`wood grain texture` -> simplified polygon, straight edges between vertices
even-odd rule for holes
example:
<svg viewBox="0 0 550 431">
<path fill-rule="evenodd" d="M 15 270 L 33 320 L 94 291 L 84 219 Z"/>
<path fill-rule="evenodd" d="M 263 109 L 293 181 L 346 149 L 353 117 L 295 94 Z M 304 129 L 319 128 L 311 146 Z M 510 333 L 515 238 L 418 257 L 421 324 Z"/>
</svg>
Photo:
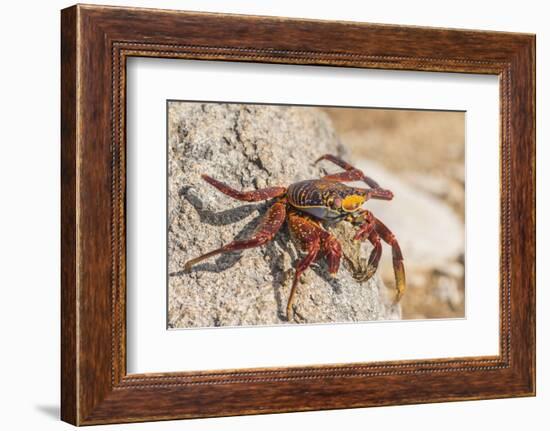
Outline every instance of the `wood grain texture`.
<svg viewBox="0 0 550 431">
<path fill-rule="evenodd" d="M 76 247 L 76 139 L 76 86 L 77 43 L 76 8 L 68 9 L 62 16 L 61 29 L 61 207 L 61 253 L 62 257 L 61 276 L 61 312 L 62 316 L 61 335 L 61 417 L 65 420 L 72 423 L 77 422 L 78 397 L 77 392 L 77 335 L 76 258 L 77 254 Z"/>
<path fill-rule="evenodd" d="M 535 39 L 533 35 L 320 21 L 93 6 L 76 6 L 62 11 L 62 409 L 62 419 L 74 425 L 356 407 L 534 395 L 535 386 L 535 196 L 534 89 Z M 301 367 L 126 375 L 125 326 L 126 271 L 125 262 L 125 141 L 126 58 L 136 56 L 235 61 L 494 74 L 500 76 L 501 134 L 501 301 L 500 354 L 496 357 L 445 358 L 428 360 Z"/>
</svg>

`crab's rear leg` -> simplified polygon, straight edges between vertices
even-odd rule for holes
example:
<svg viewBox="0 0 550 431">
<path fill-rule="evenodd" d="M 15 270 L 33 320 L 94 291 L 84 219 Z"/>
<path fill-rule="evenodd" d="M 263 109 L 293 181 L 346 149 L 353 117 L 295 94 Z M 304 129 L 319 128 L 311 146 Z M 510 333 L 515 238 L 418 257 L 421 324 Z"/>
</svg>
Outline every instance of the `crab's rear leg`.
<svg viewBox="0 0 550 431">
<path fill-rule="evenodd" d="M 281 227 L 286 217 L 286 201 L 283 199 L 278 201 L 269 208 L 267 212 L 263 217 L 254 235 L 249 239 L 234 241 L 218 249 L 209 252 L 196 258 L 190 260 L 185 264 L 184 268 L 187 272 L 196 264 L 208 258 L 218 254 L 251 248 L 260 246 L 272 240 Z"/>
<path fill-rule="evenodd" d="M 272 187 L 251 191 L 239 191 L 222 182 L 215 179 L 203 173 L 202 178 L 211 185 L 223 193 L 235 199 L 248 202 L 256 202 L 282 196 L 286 193 L 286 187 Z"/>
</svg>

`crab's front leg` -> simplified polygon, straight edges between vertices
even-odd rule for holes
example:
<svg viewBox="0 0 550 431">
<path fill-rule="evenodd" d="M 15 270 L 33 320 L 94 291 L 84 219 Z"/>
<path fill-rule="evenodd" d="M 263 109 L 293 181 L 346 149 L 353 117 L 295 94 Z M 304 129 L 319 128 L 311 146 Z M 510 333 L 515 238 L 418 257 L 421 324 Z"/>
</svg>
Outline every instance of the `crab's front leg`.
<svg viewBox="0 0 550 431">
<path fill-rule="evenodd" d="M 294 278 L 287 305 L 287 319 L 290 320 L 293 302 L 299 278 L 308 267 L 321 255 L 327 259 L 329 273 L 336 274 L 339 268 L 342 252 L 341 246 L 337 239 L 323 228 L 319 222 L 297 211 L 290 211 L 288 218 L 288 225 L 292 236 L 299 246 L 306 254 L 303 259 L 299 261 L 296 267 Z"/>
<path fill-rule="evenodd" d="M 360 281 L 366 281 L 372 277 L 377 270 L 379 261 L 381 256 L 382 249 L 379 237 L 375 230 L 375 217 L 369 210 L 360 210 L 359 212 L 349 215 L 347 221 L 358 227 L 353 241 L 363 241 L 368 239 L 374 247 L 369 257 L 366 269 L 356 267 L 356 266 L 349 258 L 348 261 L 352 268 L 354 278 Z"/>
<path fill-rule="evenodd" d="M 318 226 L 309 218 L 295 211 L 290 211 L 288 218 L 288 225 L 291 234 L 298 244 L 299 248 L 305 251 L 306 255 L 296 266 L 295 273 L 287 304 L 286 310 L 287 320 L 290 320 L 293 302 L 299 278 L 303 273 L 316 259 L 320 249 L 320 238 Z"/>
<path fill-rule="evenodd" d="M 363 209 L 347 216 L 347 220 L 354 225 L 359 227 L 354 237 L 354 241 L 362 241 L 368 238 L 369 234 L 374 230 L 375 226 L 375 217 L 369 210 Z"/>
<path fill-rule="evenodd" d="M 393 266 L 396 285 L 396 292 L 395 303 L 399 302 L 405 291 L 406 287 L 406 281 L 403 258 L 401 250 L 397 240 L 394 235 L 380 220 L 375 218 L 375 231 L 385 242 L 391 246 L 392 250 Z"/>
<path fill-rule="evenodd" d="M 366 175 L 360 170 L 339 158 L 333 155 L 325 154 L 315 161 L 315 164 L 322 160 L 327 160 L 337 165 L 345 170 L 344 172 L 323 176 L 322 179 L 330 181 L 340 182 L 361 181 L 365 182 L 370 187 L 369 192 L 369 198 L 385 200 L 389 200 L 393 199 L 393 193 L 389 190 L 381 188 L 379 184 L 374 180 Z"/>
<path fill-rule="evenodd" d="M 392 252 L 393 264 L 396 287 L 396 295 L 395 302 L 399 301 L 403 295 L 406 288 L 406 280 L 402 253 L 398 242 L 393 233 L 378 219 L 369 210 L 363 210 L 350 216 L 348 221 L 360 226 L 353 240 L 363 240 L 368 239 L 373 246 L 365 271 L 356 271 L 354 277 L 361 281 L 365 281 L 371 278 L 377 270 L 382 253 L 381 239 L 392 247 Z"/>
</svg>

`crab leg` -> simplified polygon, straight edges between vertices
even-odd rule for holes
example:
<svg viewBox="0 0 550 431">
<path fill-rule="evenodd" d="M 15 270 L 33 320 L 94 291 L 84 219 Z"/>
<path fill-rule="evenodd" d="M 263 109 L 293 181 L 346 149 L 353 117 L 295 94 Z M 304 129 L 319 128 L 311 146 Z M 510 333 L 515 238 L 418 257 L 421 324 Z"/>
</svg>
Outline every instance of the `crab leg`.
<svg viewBox="0 0 550 431">
<path fill-rule="evenodd" d="M 361 210 L 354 214 L 349 216 L 349 221 L 356 225 L 359 224 L 359 228 L 356 233 L 353 239 L 356 241 L 361 241 L 367 238 L 372 230 L 375 228 L 375 218 L 371 211 L 365 210 Z"/>
<path fill-rule="evenodd" d="M 406 288 L 406 280 L 402 253 L 399 245 L 393 233 L 379 220 L 375 218 L 375 230 L 385 242 L 392 247 L 392 253 L 394 273 L 396 285 L 396 292 L 395 303 L 399 302 L 399 301 L 403 295 Z"/>
<path fill-rule="evenodd" d="M 315 164 L 322 160 L 326 160 L 332 162 L 346 171 L 348 171 L 341 174 L 334 174 L 322 178 L 327 179 L 332 176 L 338 178 L 339 175 L 342 175 L 343 179 L 347 177 L 344 174 L 348 173 L 348 177 L 352 179 L 344 179 L 340 181 L 364 181 L 368 185 L 373 188 L 380 188 L 379 184 L 371 178 L 363 174 L 363 172 L 338 157 L 329 154 L 325 154 L 316 160 Z"/>
<path fill-rule="evenodd" d="M 278 201 L 270 207 L 260 222 L 255 234 L 249 239 L 234 241 L 218 249 L 209 252 L 196 258 L 190 260 L 185 264 L 184 268 L 187 272 L 196 264 L 208 258 L 218 254 L 251 248 L 260 246 L 272 240 L 281 227 L 286 217 L 286 202 L 284 199 Z"/>
<path fill-rule="evenodd" d="M 403 258 L 400 247 L 393 233 L 378 219 L 368 210 L 363 210 L 358 213 L 350 216 L 347 220 L 356 225 L 360 226 L 355 235 L 353 240 L 363 240 L 367 239 L 374 247 L 370 254 L 366 270 L 355 271 L 354 277 L 361 281 L 365 281 L 371 278 L 377 270 L 382 253 L 381 238 L 392 247 L 393 265 L 397 292 L 395 301 L 398 302 L 404 293 L 406 286 Z"/>
<path fill-rule="evenodd" d="M 321 251 L 327 259 L 330 273 L 335 274 L 338 270 L 342 253 L 340 243 L 316 221 L 304 215 L 292 210 L 289 214 L 289 227 L 291 234 L 298 244 L 301 249 L 305 251 L 306 255 L 296 266 L 295 273 L 286 309 L 287 315 L 287 319 L 290 320 L 293 302 L 298 282 L 300 277 L 304 272 L 317 258 Z"/>
<path fill-rule="evenodd" d="M 273 187 L 261 189 L 253 191 L 239 191 L 203 173 L 202 178 L 211 185 L 223 193 L 235 199 L 248 202 L 256 202 L 282 196 L 286 193 L 286 187 Z"/>
<path fill-rule="evenodd" d="M 373 246 L 373 250 L 372 250 L 368 260 L 367 269 L 366 275 L 367 279 L 371 278 L 377 270 L 382 253 L 382 247 L 380 237 L 376 231 L 372 231 L 369 235 L 368 239 Z"/>
<path fill-rule="evenodd" d="M 354 240 L 361 241 L 368 239 L 373 246 L 374 247 L 370 254 L 366 271 L 353 270 L 355 271 L 354 277 L 361 281 L 366 281 L 372 277 L 376 271 L 382 254 L 382 248 L 379 236 L 375 230 L 376 224 L 376 219 L 371 211 L 363 210 L 348 219 L 354 224 L 359 224 L 359 228 L 354 236 Z"/>
<path fill-rule="evenodd" d="M 314 162 L 317 163 L 322 160 L 327 160 L 345 169 L 345 172 L 323 176 L 322 179 L 330 181 L 340 182 L 359 181 L 365 182 L 372 189 L 368 190 L 370 198 L 388 200 L 393 199 L 393 194 L 391 191 L 381 188 L 377 182 L 363 173 L 363 172 L 337 157 L 326 153 Z"/>
<path fill-rule="evenodd" d="M 286 308 L 287 320 L 290 320 L 293 301 L 298 281 L 303 272 L 314 262 L 320 249 L 320 237 L 319 232 L 320 228 L 310 219 L 294 211 L 289 213 L 288 226 L 291 234 L 298 244 L 301 249 L 306 251 L 306 256 L 296 265 L 294 278 Z"/>
<path fill-rule="evenodd" d="M 293 299 L 295 294 L 298 281 L 301 276 L 306 269 L 316 260 L 320 248 L 319 241 L 318 237 L 316 240 L 312 240 L 307 246 L 307 253 L 305 257 L 297 264 L 294 277 L 292 286 L 286 308 L 287 320 L 290 320 L 291 311 L 292 309 Z"/>
</svg>

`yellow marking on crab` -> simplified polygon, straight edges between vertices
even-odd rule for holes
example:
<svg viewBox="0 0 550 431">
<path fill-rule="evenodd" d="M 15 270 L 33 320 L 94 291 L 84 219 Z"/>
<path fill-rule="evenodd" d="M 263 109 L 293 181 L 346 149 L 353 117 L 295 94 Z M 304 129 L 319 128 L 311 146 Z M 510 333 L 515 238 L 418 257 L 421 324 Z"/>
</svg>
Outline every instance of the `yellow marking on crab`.
<svg viewBox="0 0 550 431">
<path fill-rule="evenodd" d="M 342 207 L 345 211 L 350 212 L 357 210 L 365 201 L 365 197 L 360 195 L 350 195 L 346 197 L 345 197 L 342 202 Z"/>
</svg>

